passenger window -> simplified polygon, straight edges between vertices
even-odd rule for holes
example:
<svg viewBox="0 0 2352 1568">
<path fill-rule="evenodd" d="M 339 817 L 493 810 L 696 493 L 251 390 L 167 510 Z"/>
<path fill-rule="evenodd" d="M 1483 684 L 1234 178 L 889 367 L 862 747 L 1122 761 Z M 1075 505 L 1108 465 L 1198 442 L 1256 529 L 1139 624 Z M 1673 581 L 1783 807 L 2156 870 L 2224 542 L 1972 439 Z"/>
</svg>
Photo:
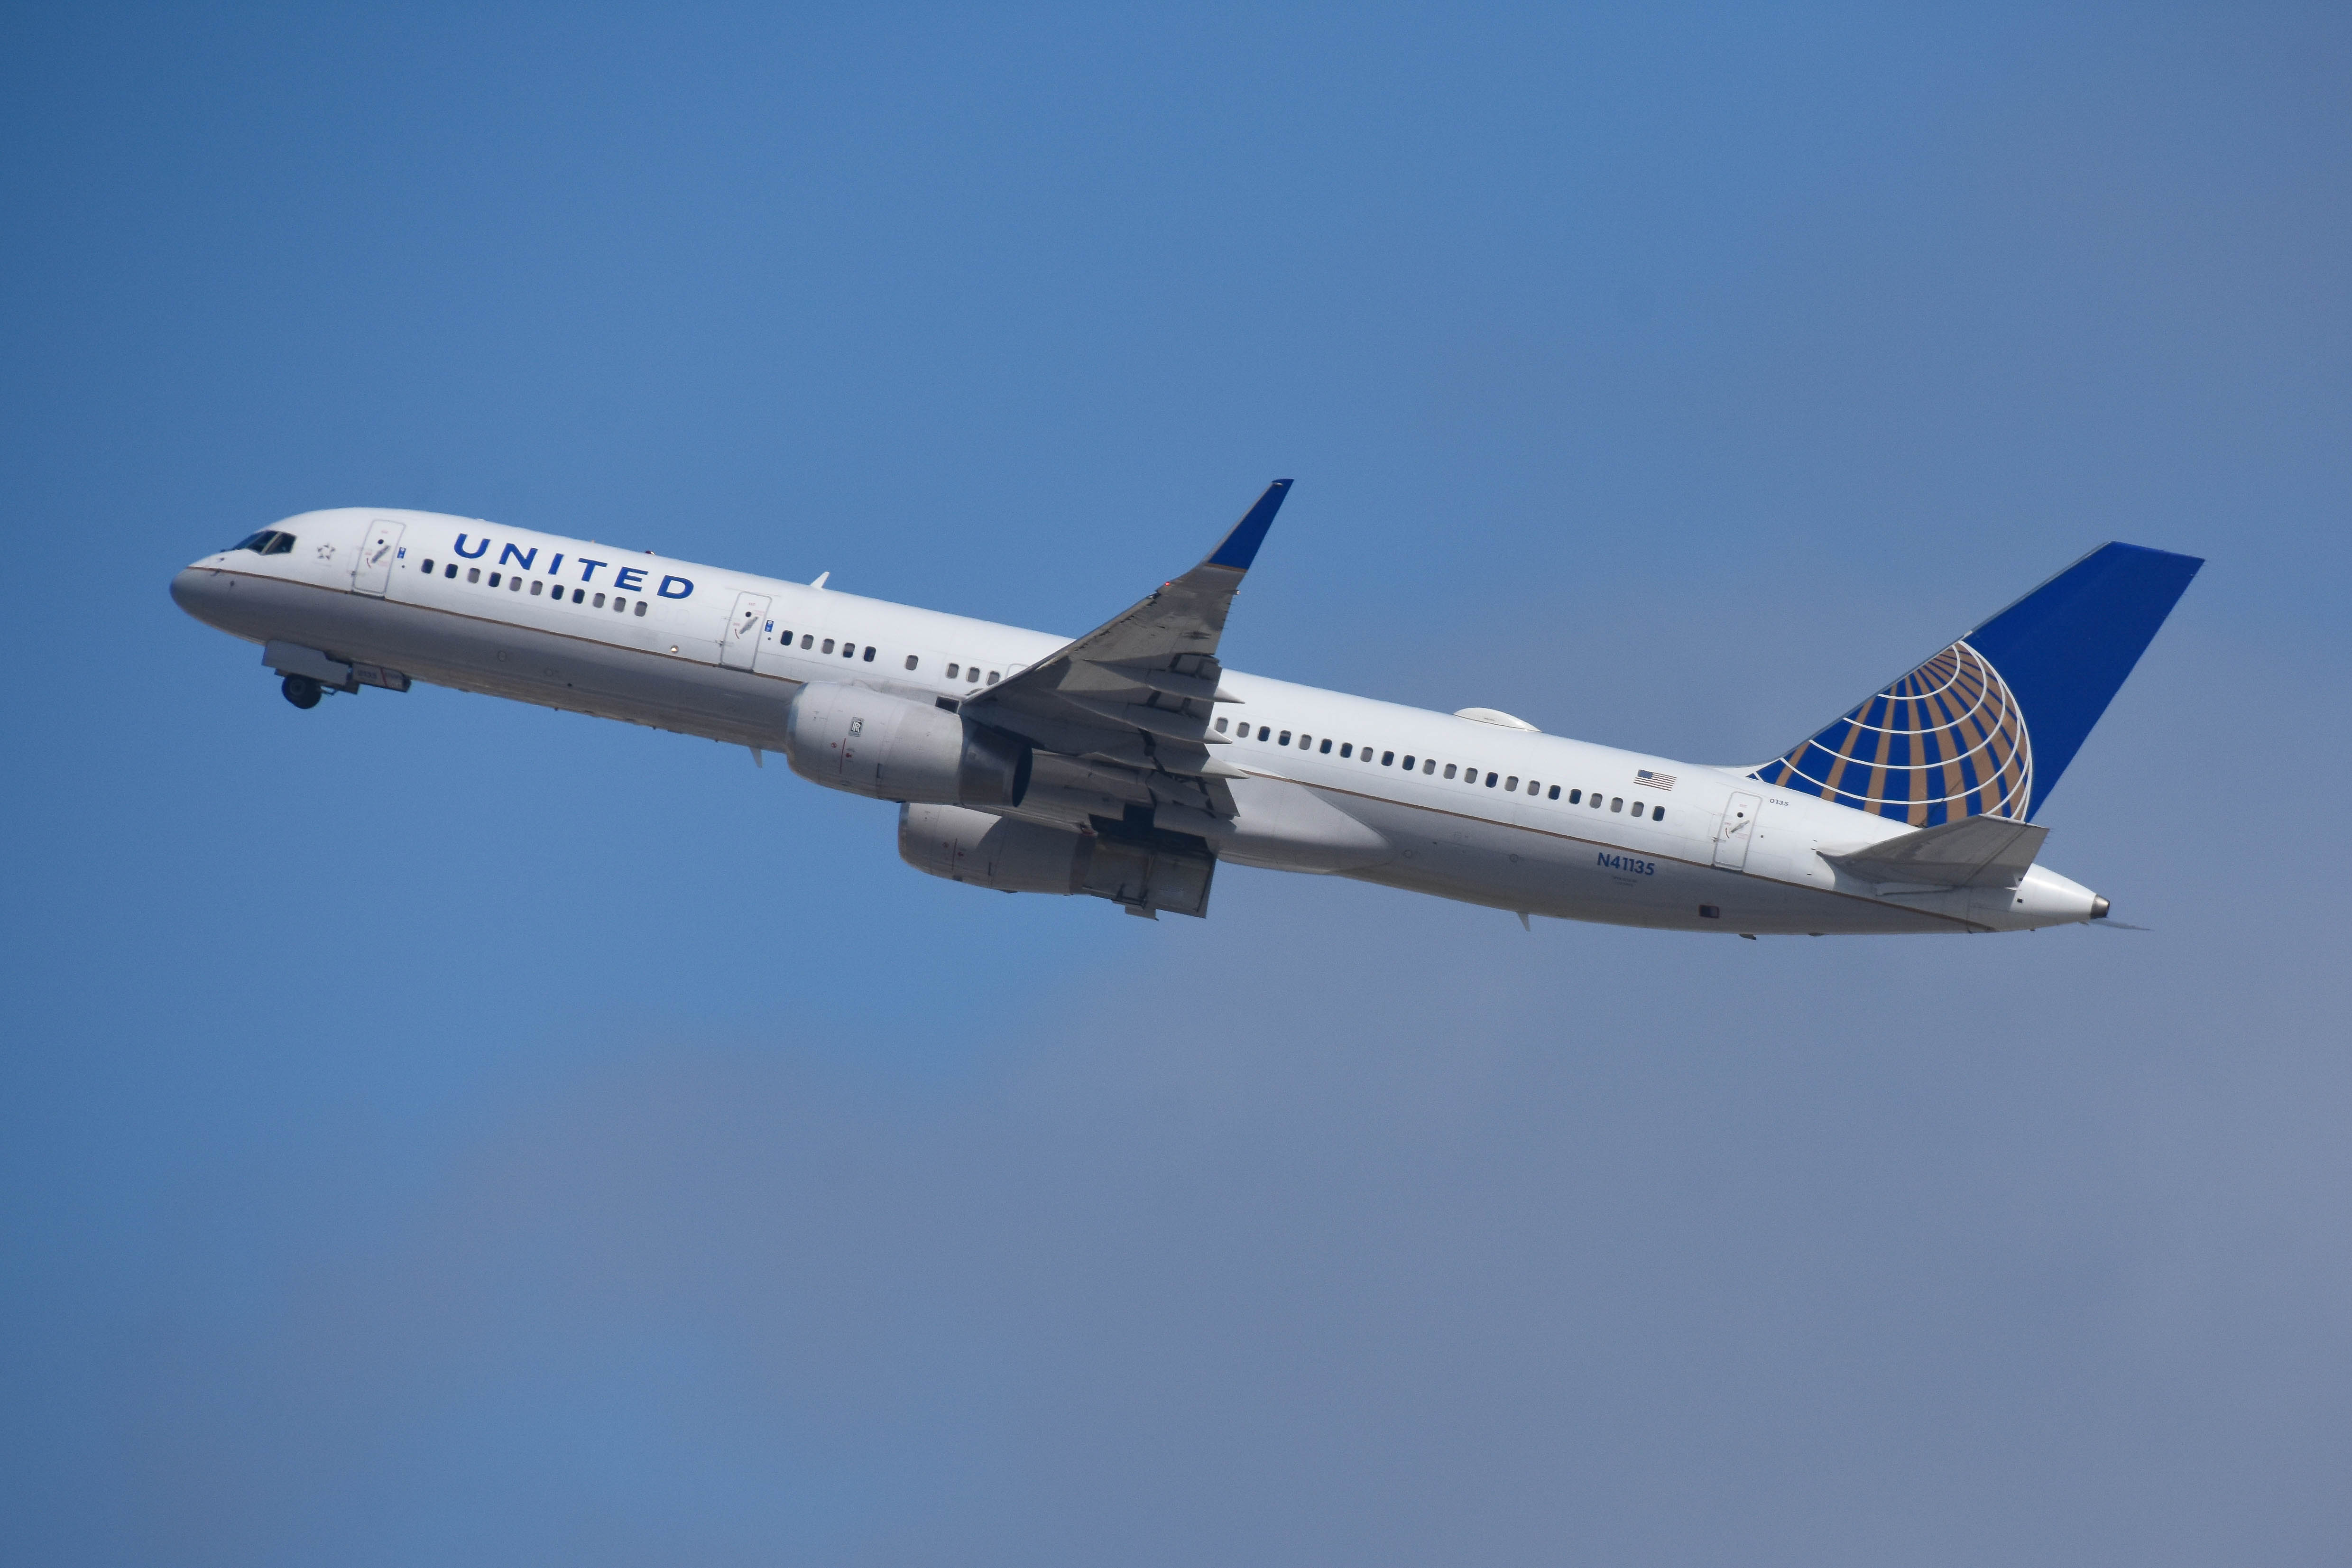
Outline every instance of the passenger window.
<svg viewBox="0 0 2352 1568">
<path fill-rule="evenodd" d="M 869 645 L 865 648 L 862 658 L 863 662 L 874 662 L 877 651 L 874 646 Z M 912 668 L 911 658 L 908 662 L 908 668 Z"/>
<path fill-rule="evenodd" d="M 613 601 L 613 606 L 616 613 L 624 613 L 626 609 L 628 602 L 624 596 L 615 595 Z"/>
<path fill-rule="evenodd" d="M 965 670 L 964 679 L 971 683 L 976 683 L 980 681 L 982 673 L 980 667 L 968 665 Z"/>
<path fill-rule="evenodd" d="M 480 570 L 477 568 L 467 568 L 467 581 L 470 584 L 478 584 L 480 579 Z M 454 565 L 451 570 L 455 570 Z"/>
<path fill-rule="evenodd" d="M 1506 789 L 1513 793 L 1517 792 L 1519 780 L 1517 775 L 1509 775 L 1505 785 Z"/>
<path fill-rule="evenodd" d="M 1333 749 L 1333 742 L 1327 737 L 1319 744 L 1318 750 L 1320 754 L 1329 754 Z"/>
<path fill-rule="evenodd" d="M 647 602 L 641 599 L 635 604 L 633 614 L 636 616 L 643 617 L 647 614 Z"/>
<path fill-rule="evenodd" d="M 1622 812 L 1623 805 L 1622 797 L 1617 797 L 1612 799 L 1609 809 L 1613 813 Z"/>
<path fill-rule="evenodd" d="M 1281 731 L 1277 739 L 1277 744 L 1285 746 L 1290 745 L 1292 737 L 1292 732 L 1286 730 Z"/>
<path fill-rule="evenodd" d="M 1383 752 L 1381 765 L 1389 766 L 1393 764 L 1395 755 L 1394 752 Z"/>
<path fill-rule="evenodd" d="M 1261 724 L 1256 731 L 1256 737 L 1261 742 L 1269 739 L 1271 734 L 1270 727 Z"/>
<path fill-rule="evenodd" d="M 1499 775 L 1496 773 L 1491 771 L 1486 773 L 1485 782 L 1486 787 L 1492 788 L 1496 786 Z"/>
<path fill-rule="evenodd" d="M 856 645 L 849 642 L 845 642 L 842 647 L 841 654 L 845 660 L 855 658 L 856 651 Z"/>
<path fill-rule="evenodd" d="M 1654 807 L 1651 815 L 1653 822 L 1663 820 L 1664 813 L 1663 807 Z"/>
<path fill-rule="evenodd" d="M 835 639 L 826 638 L 823 643 L 821 651 L 828 656 L 835 651 Z"/>
<path fill-rule="evenodd" d="M 1638 819 L 1643 816 L 1645 807 L 1643 803 L 1638 799 L 1633 802 L 1631 815 Z"/>
<path fill-rule="evenodd" d="M 500 585 L 500 574 L 495 571 L 490 574 L 488 585 L 495 588 Z"/>
<path fill-rule="evenodd" d="M 905 668 L 910 671 L 916 670 L 919 666 L 919 657 L 911 654 L 905 658 Z"/>
<path fill-rule="evenodd" d="M 947 665 L 945 673 L 948 679 L 953 679 L 958 677 L 961 667 L 960 662 L 951 662 Z"/>
<path fill-rule="evenodd" d="M 1447 780 L 1452 780 L 1456 777 L 1457 768 L 1455 764 L 1449 763 L 1444 766 L 1443 776 Z"/>
<path fill-rule="evenodd" d="M 1297 743 L 1302 750 L 1308 749 L 1312 742 L 1312 736 L 1301 732 Z"/>
<path fill-rule="evenodd" d="M 509 576 L 508 586 L 510 592 L 520 593 L 522 586 L 522 579 L 518 575 Z"/>
<path fill-rule="evenodd" d="M 599 591 L 593 595 L 593 607 L 601 609 L 604 606 L 606 600 L 606 595 Z"/>
<path fill-rule="evenodd" d="M 586 593 L 584 589 L 574 588 L 572 592 L 571 598 L 572 603 L 576 605 L 585 602 Z"/>
<path fill-rule="evenodd" d="M 1559 799 L 1561 795 L 1561 790 L 1559 786 L 1554 785 L 1549 791 L 1547 798 L 1556 801 Z"/>
<path fill-rule="evenodd" d="M 1422 769 L 1424 775 L 1430 775 L 1434 773 L 1436 767 L 1433 758 L 1423 762 Z"/>
<path fill-rule="evenodd" d="M 987 684 L 992 685 L 996 684 L 1000 678 L 999 672 L 990 671 L 987 679 Z"/>
<path fill-rule="evenodd" d="M 1530 779 L 1528 784 L 1527 792 L 1532 796 L 1539 795 L 1541 791 L 1541 786 L 1537 781 Z"/>
<path fill-rule="evenodd" d="M 787 629 L 780 636 L 779 644 L 780 648 L 788 650 L 793 647 L 793 634 Z"/>
<path fill-rule="evenodd" d="M 1601 809 L 1603 804 L 1603 798 L 1597 792 L 1589 798 L 1588 804 L 1594 809 Z"/>
<path fill-rule="evenodd" d="M 812 647 L 814 636 L 805 634 L 800 637 L 799 646 L 802 650 L 809 650 Z"/>
<path fill-rule="evenodd" d="M 1230 721 L 1223 717 L 1219 717 L 1214 721 L 1214 730 L 1220 733 L 1227 732 Z"/>
<path fill-rule="evenodd" d="M 434 561 L 428 558 L 422 563 L 422 569 L 425 574 L 431 575 L 436 573 L 436 564 Z"/>
<path fill-rule="evenodd" d="M 1353 748 L 1352 743 L 1342 743 L 1339 752 L 1339 756 L 1343 758 L 1350 758 L 1353 754 Z"/>
<path fill-rule="evenodd" d="M 1582 797 L 1580 790 L 1570 789 L 1568 797 L 1569 803 L 1572 805 L 1581 804 Z"/>
<path fill-rule="evenodd" d="M 530 588 L 530 596 L 542 596 L 543 591 L 543 580 L 533 580 Z"/>
</svg>

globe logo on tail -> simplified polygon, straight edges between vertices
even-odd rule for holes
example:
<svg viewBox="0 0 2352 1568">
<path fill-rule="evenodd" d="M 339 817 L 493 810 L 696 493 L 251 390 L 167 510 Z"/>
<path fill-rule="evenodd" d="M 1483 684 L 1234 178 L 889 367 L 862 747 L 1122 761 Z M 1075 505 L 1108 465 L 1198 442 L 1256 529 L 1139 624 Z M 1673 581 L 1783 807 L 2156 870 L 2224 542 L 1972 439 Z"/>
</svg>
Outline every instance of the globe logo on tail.
<svg viewBox="0 0 2352 1568">
<path fill-rule="evenodd" d="M 1990 662 L 1963 639 L 1942 651 L 1753 775 L 1763 783 L 1811 794 L 1922 827 L 1979 816 L 2025 819 L 2032 796 L 2032 746 L 2021 706 Z"/>
</svg>

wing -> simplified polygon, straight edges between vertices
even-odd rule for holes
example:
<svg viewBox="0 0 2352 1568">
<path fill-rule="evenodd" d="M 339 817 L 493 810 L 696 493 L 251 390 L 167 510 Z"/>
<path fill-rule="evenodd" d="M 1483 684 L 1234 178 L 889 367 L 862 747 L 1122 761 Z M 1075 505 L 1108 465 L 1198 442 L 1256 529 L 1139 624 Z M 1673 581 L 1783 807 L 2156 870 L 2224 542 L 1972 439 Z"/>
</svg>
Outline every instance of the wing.
<svg viewBox="0 0 2352 1568">
<path fill-rule="evenodd" d="M 976 721 L 1019 734 L 1042 750 L 1160 775 L 1152 793 L 1170 801 L 1232 816 L 1229 798 L 1214 780 L 1236 773 L 1215 760 L 1212 749 L 1227 742 L 1210 724 L 1214 703 L 1239 700 L 1220 689 L 1222 667 L 1216 655 L 1231 604 L 1292 483 L 1276 479 L 1205 560 L 1121 615 L 1045 659 L 964 702 L 961 710 Z"/>
</svg>

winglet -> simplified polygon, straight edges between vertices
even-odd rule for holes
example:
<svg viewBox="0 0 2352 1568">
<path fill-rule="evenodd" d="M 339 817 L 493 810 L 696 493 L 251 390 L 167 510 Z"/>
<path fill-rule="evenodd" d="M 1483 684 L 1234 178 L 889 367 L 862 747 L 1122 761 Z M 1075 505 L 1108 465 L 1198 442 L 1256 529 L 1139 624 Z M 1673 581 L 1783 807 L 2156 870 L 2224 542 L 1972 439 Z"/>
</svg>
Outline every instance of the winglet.
<svg viewBox="0 0 2352 1568">
<path fill-rule="evenodd" d="M 1242 520 L 1238 522 L 1203 564 L 1221 566 L 1242 572 L 1248 571 L 1293 481 L 1286 478 L 1273 481 Z"/>
</svg>

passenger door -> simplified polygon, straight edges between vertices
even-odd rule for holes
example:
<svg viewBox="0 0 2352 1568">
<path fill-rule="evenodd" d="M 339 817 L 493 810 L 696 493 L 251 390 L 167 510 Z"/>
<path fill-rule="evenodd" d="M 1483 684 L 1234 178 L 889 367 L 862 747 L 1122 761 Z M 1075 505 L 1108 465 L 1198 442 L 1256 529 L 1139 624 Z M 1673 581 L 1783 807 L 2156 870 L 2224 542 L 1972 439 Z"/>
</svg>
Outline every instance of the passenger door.
<svg viewBox="0 0 2352 1568">
<path fill-rule="evenodd" d="M 1754 836 L 1757 817 L 1760 805 L 1759 796 L 1735 792 L 1726 808 L 1715 843 L 1714 864 L 1720 868 L 1743 870 Z"/>
<path fill-rule="evenodd" d="M 721 662 L 724 667 L 747 670 L 753 668 L 764 633 L 771 597 L 741 592 L 738 598 L 722 643 Z"/>
<path fill-rule="evenodd" d="M 371 523 L 366 543 L 354 567 L 353 592 L 381 597 L 386 595 L 393 566 L 398 555 L 404 525 L 390 520 L 375 520 Z"/>
</svg>

